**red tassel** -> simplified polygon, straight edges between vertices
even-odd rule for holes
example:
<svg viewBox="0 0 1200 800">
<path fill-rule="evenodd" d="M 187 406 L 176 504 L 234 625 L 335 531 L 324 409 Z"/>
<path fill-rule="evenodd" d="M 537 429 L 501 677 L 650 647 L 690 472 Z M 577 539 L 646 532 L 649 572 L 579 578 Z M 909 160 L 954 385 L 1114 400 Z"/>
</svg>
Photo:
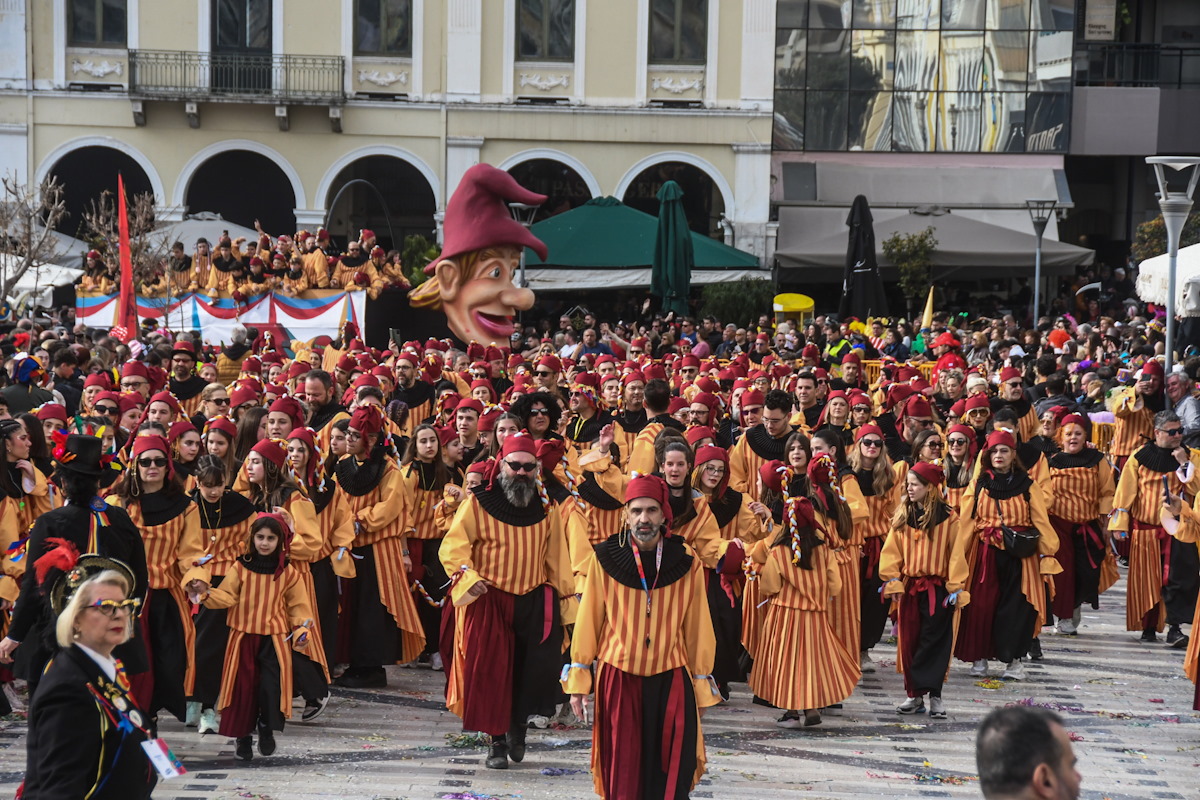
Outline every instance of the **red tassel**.
<svg viewBox="0 0 1200 800">
<path fill-rule="evenodd" d="M 47 574 L 53 569 L 58 569 L 65 573 L 76 567 L 80 555 L 74 544 L 68 540 L 61 538 L 53 537 L 46 540 L 47 546 L 55 549 L 48 549 L 35 563 L 35 569 L 39 585 L 45 582 Z"/>
</svg>

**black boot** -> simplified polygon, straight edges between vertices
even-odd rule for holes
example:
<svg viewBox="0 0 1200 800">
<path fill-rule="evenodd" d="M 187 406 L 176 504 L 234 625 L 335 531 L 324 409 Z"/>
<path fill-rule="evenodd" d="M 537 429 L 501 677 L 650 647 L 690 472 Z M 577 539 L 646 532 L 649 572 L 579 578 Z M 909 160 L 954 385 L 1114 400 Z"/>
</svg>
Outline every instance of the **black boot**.
<svg viewBox="0 0 1200 800">
<path fill-rule="evenodd" d="M 237 737 L 235 755 L 238 760 L 249 762 L 253 757 L 253 736 Z"/>
<path fill-rule="evenodd" d="M 352 666 L 339 678 L 334 681 L 335 685 L 346 688 L 385 688 L 387 684 L 386 672 L 383 667 L 356 667 Z"/>
<path fill-rule="evenodd" d="M 1031 642 L 1029 649 L 1029 656 L 1032 661 L 1041 661 L 1043 657 L 1042 649 L 1040 639 L 1034 638 Z"/>
<path fill-rule="evenodd" d="M 1179 639 L 1183 637 L 1182 631 L 1178 625 L 1170 625 L 1165 640 L 1167 645 L 1173 645 Z"/>
<path fill-rule="evenodd" d="M 258 729 L 258 747 L 259 753 L 263 756 L 270 756 L 276 751 L 276 742 L 274 737 L 274 733 L 268 725 L 260 725 Z"/>
<path fill-rule="evenodd" d="M 1140 641 L 1145 642 L 1157 642 L 1156 630 L 1154 626 L 1144 628 Z"/>
<path fill-rule="evenodd" d="M 490 747 L 489 754 L 485 762 L 485 766 L 490 769 L 507 769 L 509 764 L 508 754 L 509 749 L 504 737 L 493 736 L 492 743 Z"/>
<path fill-rule="evenodd" d="M 513 762 L 518 763 L 522 762 L 525 754 L 526 746 L 526 738 L 527 728 L 517 725 L 507 734 L 506 741 L 508 749 L 508 756 Z"/>
</svg>

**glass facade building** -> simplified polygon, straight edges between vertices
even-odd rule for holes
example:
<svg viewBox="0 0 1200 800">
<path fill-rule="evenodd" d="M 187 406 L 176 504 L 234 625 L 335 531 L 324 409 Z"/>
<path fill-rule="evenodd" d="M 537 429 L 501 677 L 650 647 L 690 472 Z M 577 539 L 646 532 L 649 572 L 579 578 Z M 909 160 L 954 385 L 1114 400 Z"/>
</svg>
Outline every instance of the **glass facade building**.
<svg viewBox="0 0 1200 800">
<path fill-rule="evenodd" d="M 1075 0 L 777 0 L 773 149 L 780 151 L 1013 152 L 1066 153 L 1069 139 Z"/>
</svg>

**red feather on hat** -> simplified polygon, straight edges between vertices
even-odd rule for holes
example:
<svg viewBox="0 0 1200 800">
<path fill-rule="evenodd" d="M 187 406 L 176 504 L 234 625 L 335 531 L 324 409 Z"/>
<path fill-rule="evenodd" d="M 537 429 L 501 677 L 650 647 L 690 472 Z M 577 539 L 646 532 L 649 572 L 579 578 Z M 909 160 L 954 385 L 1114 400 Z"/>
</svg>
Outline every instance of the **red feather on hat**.
<svg viewBox="0 0 1200 800">
<path fill-rule="evenodd" d="M 35 569 L 39 585 L 44 583 L 47 575 L 54 568 L 66 573 L 76 566 L 80 556 L 79 552 L 75 545 L 67 539 L 55 537 L 45 539 L 47 546 L 55 549 L 49 549 L 35 561 Z"/>
</svg>

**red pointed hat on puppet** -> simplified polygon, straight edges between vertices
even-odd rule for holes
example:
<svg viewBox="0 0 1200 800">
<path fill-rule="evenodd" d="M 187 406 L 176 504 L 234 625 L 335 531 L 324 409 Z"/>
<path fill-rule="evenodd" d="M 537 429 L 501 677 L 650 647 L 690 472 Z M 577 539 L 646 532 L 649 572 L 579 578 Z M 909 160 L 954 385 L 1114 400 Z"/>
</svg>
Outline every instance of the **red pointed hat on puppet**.
<svg viewBox="0 0 1200 800">
<path fill-rule="evenodd" d="M 529 191 L 518 184 L 510 174 L 486 163 L 480 163 L 468 169 L 447 205 L 444 222 L 445 242 L 440 259 L 446 259 L 492 246 L 508 244 L 533 249 L 544 261 L 549 254 L 546 245 L 522 225 L 513 219 L 507 204 L 511 202 L 539 205 L 547 200 L 546 196 Z M 433 274 L 434 261 L 426 267 L 426 274 Z"/>
</svg>

